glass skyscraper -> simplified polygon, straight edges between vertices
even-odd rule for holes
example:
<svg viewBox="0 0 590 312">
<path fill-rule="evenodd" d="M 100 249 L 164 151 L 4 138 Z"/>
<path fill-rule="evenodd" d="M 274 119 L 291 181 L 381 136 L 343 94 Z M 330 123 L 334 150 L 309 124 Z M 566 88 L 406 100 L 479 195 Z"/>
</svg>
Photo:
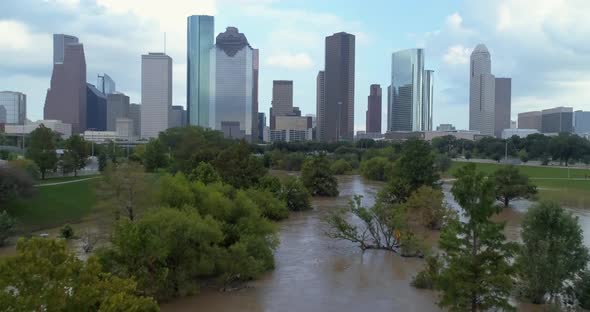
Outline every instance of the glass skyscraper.
<svg viewBox="0 0 590 312">
<path fill-rule="evenodd" d="M 26 115 L 26 95 L 22 93 L 18 92 L 6 91 L 0 91 L 0 109 L 2 112 L 0 118 L 0 124 L 10 124 L 21 125 L 25 123 Z"/>
<path fill-rule="evenodd" d="M 114 81 L 109 75 L 105 74 L 101 75 L 98 75 L 97 84 L 97 89 L 101 92 L 106 95 L 112 94 L 116 92 L 116 85 Z"/>
<path fill-rule="evenodd" d="M 210 81 L 212 64 L 210 52 L 214 44 L 214 16 L 194 15 L 187 18 L 187 112 L 189 125 L 197 125 L 205 127 L 210 127 L 210 122 L 209 118 L 211 107 L 210 102 L 211 92 L 211 85 Z"/>
<path fill-rule="evenodd" d="M 424 53 L 423 49 L 408 49 L 392 53 L 391 84 L 388 96 L 388 131 L 427 131 L 432 129 L 433 83 L 433 71 L 428 70 L 424 71 Z"/>
</svg>

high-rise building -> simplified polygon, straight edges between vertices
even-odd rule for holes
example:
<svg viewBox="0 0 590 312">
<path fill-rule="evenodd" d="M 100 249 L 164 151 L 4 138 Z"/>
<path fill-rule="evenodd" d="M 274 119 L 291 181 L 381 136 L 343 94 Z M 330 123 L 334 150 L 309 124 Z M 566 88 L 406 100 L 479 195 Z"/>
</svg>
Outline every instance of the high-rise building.
<svg viewBox="0 0 590 312">
<path fill-rule="evenodd" d="M 142 55 L 141 90 L 141 137 L 146 138 L 158 137 L 159 132 L 164 131 L 168 128 L 168 118 L 172 100 L 172 58 L 163 53 L 150 53 L 146 55 Z"/>
<path fill-rule="evenodd" d="M 137 104 L 130 104 L 129 111 L 129 119 L 132 119 L 133 121 L 134 132 L 134 136 L 140 136 L 141 134 L 141 105 Z"/>
<path fill-rule="evenodd" d="M 76 44 L 80 41 L 77 37 L 69 35 L 63 34 L 53 34 L 53 64 L 62 64 L 64 61 L 65 51 L 65 47 L 71 44 Z"/>
<path fill-rule="evenodd" d="M 96 88 L 94 85 L 87 83 L 87 113 L 86 126 L 87 130 L 98 131 L 106 131 L 107 125 L 107 99 L 106 95 Z"/>
<path fill-rule="evenodd" d="M 590 111 L 585 111 L 579 110 L 574 112 L 574 132 L 579 135 L 589 135 L 590 133 Z"/>
<path fill-rule="evenodd" d="M 392 107 L 392 103 L 391 99 L 392 91 L 391 85 L 390 84 L 387 88 L 387 108 L 386 106 L 387 112 L 387 117 L 386 132 L 389 131 L 390 131 L 392 123 L 392 113 L 391 115 Z"/>
<path fill-rule="evenodd" d="M 541 133 L 558 133 L 565 132 L 569 133 L 573 132 L 573 108 L 569 107 L 557 107 L 555 108 L 542 110 L 542 129 Z"/>
<path fill-rule="evenodd" d="M 325 113 L 326 109 L 325 100 L 325 71 L 319 71 L 316 80 L 316 137 L 318 141 L 326 141 L 325 136 L 326 121 L 325 120 L 326 116 Z"/>
<path fill-rule="evenodd" d="M 106 73 L 102 75 L 98 75 L 97 82 L 97 89 L 101 92 L 106 95 L 115 93 L 116 91 L 116 84 L 112 78 L 108 75 Z"/>
<path fill-rule="evenodd" d="M 258 139 L 260 142 L 264 142 L 264 130 L 266 126 L 266 117 L 264 112 L 260 112 L 257 114 L 258 118 L 257 124 L 258 128 Z"/>
<path fill-rule="evenodd" d="M 252 96 L 252 114 L 251 112 L 252 120 L 252 140 L 256 141 L 261 134 L 259 133 L 258 118 L 259 103 L 258 99 L 259 93 L 258 87 L 259 81 L 259 49 L 254 49 L 252 54 L 253 58 L 253 80 L 252 87 L 253 85 Z"/>
<path fill-rule="evenodd" d="M 339 32 L 325 38 L 325 78 L 324 82 L 325 88 L 325 106 L 324 115 L 330 117 L 324 119 L 322 123 L 323 133 L 320 140 L 325 141 L 354 140 L 354 105 L 355 83 L 355 36 L 351 34 L 343 32 Z"/>
<path fill-rule="evenodd" d="M 382 90 L 380 84 L 372 84 L 370 87 L 370 92 L 368 98 L 368 108 L 366 112 L 366 132 L 371 133 L 381 133 L 382 101 Z"/>
<path fill-rule="evenodd" d="M 483 135 L 495 136 L 495 78 L 491 73 L 491 56 L 486 46 L 480 43 L 473 51 L 470 58 L 470 107 L 469 130 L 478 130 Z"/>
<path fill-rule="evenodd" d="M 106 116 L 107 124 L 107 131 L 116 131 L 116 123 L 117 119 L 129 117 L 129 111 L 130 101 L 129 97 L 122 93 L 107 94 L 107 112 Z"/>
<path fill-rule="evenodd" d="M 270 127 L 273 131 L 276 126 L 275 119 L 276 121 L 276 116 L 287 116 L 293 112 L 293 81 L 287 80 L 273 80 L 272 99 L 271 105 L 270 122 Z"/>
<path fill-rule="evenodd" d="M 511 127 L 511 78 L 495 78 L 495 132 L 494 134 L 497 138 L 501 137 L 503 129 L 510 129 Z"/>
<path fill-rule="evenodd" d="M 77 38 L 65 35 L 54 35 L 54 63 L 50 86 L 47 92 L 44 109 L 44 119 L 59 120 L 65 123 L 71 124 L 73 133 L 82 133 L 86 128 L 86 108 L 87 92 L 86 79 L 86 65 L 83 45 L 77 42 Z"/>
<path fill-rule="evenodd" d="M 518 116 L 518 121 L 517 123 L 518 129 L 535 129 L 539 131 L 543 130 L 542 129 L 542 112 L 540 111 L 530 111 L 532 112 L 527 112 L 519 113 Z"/>
<path fill-rule="evenodd" d="M 26 95 L 22 93 L 18 92 L 8 91 L 0 91 L 0 107 L 3 112 L 3 118 L 0 118 L 0 124 L 7 124 L 20 125 L 25 124 L 26 118 Z"/>
<path fill-rule="evenodd" d="M 433 90 L 433 71 L 429 70 L 424 70 L 424 53 L 423 49 L 407 49 L 392 53 L 391 81 L 390 92 L 388 99 L 390 103 L 388 106 L 388 131 L 392 132 L 405 131 L 432 131 Z"/>
<path fill-rule="evenodd" d="M 187 18 L 187 113 L 190 125 L 198 125 L 204 127 L 209 127 L 210 110 L 212 109 L 209 102 L 211 95 L 211 56 L 210 52 L 214 44 L 214 16 L 194 15 Z"/>
<path fill-rule="evenodd" d="M 4 127 L 6 122 L 7 116 L 7 112 L 4 106 L 0 106 L 0 131 L 4 131 Z"/>
<path fill-rule="evenodd" d="M 241 33 L 234 27 L 227 27 L 226 31 L 219 34 L 216 38 L 216 43 L 211 52 L 214 65 L 212 69 L 212 85 L 210 106 L 215 108 L 210 118 L 211 127 L 218 130 L 222 130 L 222 122 L 232 131 L 227 133 L 235 138 L 239 137 L 235 132 L 236 123 L 240 124 L 239 128 L 243 133 L 242 137 L 252 140 L 254 115 L 253 117 L 254 64 L 254 52 L 245 35 Z"/>
<path fill-rule="evenodd" d="M 171 107 L 170 115 L 169 126 L 171 128 L 185 127 L 187 123 L 187 120 L 186 111 L 183 106 L 177 105 L 175 105 Z"/>
</svg>

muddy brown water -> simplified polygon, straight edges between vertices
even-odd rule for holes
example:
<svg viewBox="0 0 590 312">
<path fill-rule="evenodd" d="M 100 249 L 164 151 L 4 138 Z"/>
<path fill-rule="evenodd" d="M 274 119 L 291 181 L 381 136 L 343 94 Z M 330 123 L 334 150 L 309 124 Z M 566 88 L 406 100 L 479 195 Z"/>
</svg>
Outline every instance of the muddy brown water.
<svg viewBox="0 0 590 312">
<path fill-rule="evenodd" d="M 204 311 L 232 312 L 237 311 L 268 312 L 275 311 L 372 311 L 441 311 L 436 304 L 437 298 L 434 292 L 414 289 L 410 284 L 411 278 L 422 268 L 423 260 L 411 258 L 403 258 L 396 254 L 383 251 L 367 251 L 363 253 L 352 243 L 333 240 L 325 236 L 322 219 L 332 208 L 346 205 L 352 195 L 364 195 L 363 204 L 372 205 L 376 192 L 382 187 L 382 183 L 369 181 L 357 176 L 339 176 L 340 197 L 334 198 L 318 198 L 313 200 L 314 211 L 292 214 L 288 220 L 280 223 L 280 244 L 275 254 L 276 268 L 259 279 L 248 283 L 246 288 L 232 292 L 222 292 L 207 289 L 194 296 L 177 299 L 161 306 L 163 312 Z M 516 201 L 513 208 L 503 210 L 497 219 L 507 221 L 506 234 L 509 239 L 518 240 L 522 217 L 531 203 L 526 201 Z M 578 215 L 585 232 L 585 243 L 590 246 L 590 210 L 579 208 L 569 209 Z M 541 311 L 541 306 L 519 304 L 518 311 Z M 457 207 L 449 192 L 450 186 L 444 184 L 445 198 L 452 206 Z"/>
</svg>

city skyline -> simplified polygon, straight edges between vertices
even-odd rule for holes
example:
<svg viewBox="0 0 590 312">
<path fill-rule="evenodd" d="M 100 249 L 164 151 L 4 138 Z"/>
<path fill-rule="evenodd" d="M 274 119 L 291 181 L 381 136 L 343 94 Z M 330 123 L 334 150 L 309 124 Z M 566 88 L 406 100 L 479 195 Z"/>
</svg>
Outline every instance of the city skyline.
<svg viewBox="0 0 590 312">
<path fill-rule="evenodd" d="M 167 32 L 167 53 L 174 58 L 174 105 L 186 105 L 186 17 L 195 14 L 214 14 L 216 30 L 229 25 L 237 25 L 261 51 L 260 111 L 269 111 L 271 94 L 269 90 L 273 79 L 290 79 L 298 86 L 294 95 L 294 104 L 306 113 L 315 111 L 315 78 L 322 65 L 322 47 L 317 48 L 317 41 L 334 32 L 345 31 L 358 35 L 356 89 L 365 90 L 372 82 L 387 86 L 387 56 L 397 49 L 425 47 L 430 68 L 436 71 L 434 124 L 451 123 L 462 129 L 467 128 L 468 86 L 466 58 L 477 42 L 484 42 L 494 55 L 504 54 L 494 60 L 494 75 L 513 77 L 512 120 L 516 119 L 518 112 L 546 109 L 558 105 L 568 105 L 588 111 L 589 105 L 580 96 L 589 85 L 585 75 L 589 69 L 581 60 L 581 55 L 569 37 L 556 42 L 560 34 L 572 33 L 571 25 L 555 23 L 553 17 L 573 14 L 572 8 L 562 4 L 535 3 L 525 29 L 523 21 L 514 19 L 524 4 L 513 4 L 502 1 L 497 4 L 456 2 L 446 7 L 433 2 L 424 14 L 428 22 L 421 25 L 412 22 L 400 12 L 415 10 L 414 4 L 402 4 L 398 10 L 386 10 L 392 5 L 384 1 L 377 4 L 393 16 L 373 15 L 359 3 L 338 9 L 332 1 L 312 5 L 289 1 L 258 4 L 245 2 L 234 5 L 217 1 L 199 1 L 199 5 L 182 3 L 168 12 L 149 11 L 150 5 L 135 7 L 131 4 L 100 0 L 96 2 L 58 1 L 42 2 L 28 0 L 1 4 L 0 22 L 7 33 L 8 44 L 0 48 L 0 55 L 8 61 L 0 65 L 2 89 L 27 93 L 30 119 L 41 119 L 45 91 L 48 87 L 51 73 L 51 34 L 64 32 L 79 37 L 85 44 L 88 67 L 88 81 L 94 84 L 96 75 L 106 72 L 117 81 L 117 87 L 129 95 L 132 102 L 140 102 L 139 72 L 141 67 L 138 56 L 147 52 L 163 50 L 163 31 Z M 364 130 L 366 108 L 360 105 L 367 94 L 355 93 L 355 130 Z M 386 34 L 381 31 L 392 18 L 400 22 L 395 32 Z M 118 31 L 121 21 L 136 28 L 133 34 Z M 95 14 L 95 20 L 85 22 L 79 17 Z M 567 61 L 558 57 L 559 53 L 568 53 Z M 485 23 L 481 18 L 484 13 L 491 14 Z M 277 29 L 263 27 L 275 22 Z M 292 32 L 295 24 L 302 27 Z M 581 7 L 588 7 L 587 3 L 580 2 Z"/>
</svg>

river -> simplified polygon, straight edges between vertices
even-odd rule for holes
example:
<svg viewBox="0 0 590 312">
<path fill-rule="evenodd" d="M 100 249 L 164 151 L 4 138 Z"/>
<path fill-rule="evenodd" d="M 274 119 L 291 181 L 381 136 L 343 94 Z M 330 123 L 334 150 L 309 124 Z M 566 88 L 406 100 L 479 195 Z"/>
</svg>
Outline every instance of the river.
<svg viewBox="0 0 590 312">
<path fill-rule="evenodd" d="M 430 291 L 418 290 L 410 286 L 410 281 L 423 264 L 422 259 L 406 258 L 386 251 L 367 251 L 362 253 L 359 248 L 348 242 L 332 240 L 324 235 L 323 216 L 335 207 L 346 205 L 352 195 L 363 195 L 363 205 L 373 205 L 374 196 L 383 184 L 366 180 L 358 176 L 339 176 L 340 197 L 334 198 L 315 198 L 313 202 L 314 210 L 308 212 L 292 213 L 289 219 L 280 223 L 279 235 L 281 243 L 275 254 L 276 269 L 265 274 L 262 278 L 248 283 L 246 288 L 237 291 L 225 293 L 208 289 L 195 296 L 178 299 L 162 305 L 162 311 L 215 311 L 220 312 L 249 311 L 256 312 L 285 311 L 381 311 L 439 311 L 436 302 L 436 294 Z M 513 208 L 504 209 L 497 219 L 507 221 L 506 234 L 509 239 L 517 240 L 519 236 L 519 227 L 523 214 L 530 205 L 528 201 L 516 201 Z M 590 211 L 581 209 L 571 209 L 578 216 L 585 230 L 585 243 L 590 246 Z M 445 199 L 452 205 L 457 207 L 449 192 L 450 185 L 444 185 Z M 519 305 L 519 311 L 536 311 L 541 307 L 529 305 Z"/>
</svg>

